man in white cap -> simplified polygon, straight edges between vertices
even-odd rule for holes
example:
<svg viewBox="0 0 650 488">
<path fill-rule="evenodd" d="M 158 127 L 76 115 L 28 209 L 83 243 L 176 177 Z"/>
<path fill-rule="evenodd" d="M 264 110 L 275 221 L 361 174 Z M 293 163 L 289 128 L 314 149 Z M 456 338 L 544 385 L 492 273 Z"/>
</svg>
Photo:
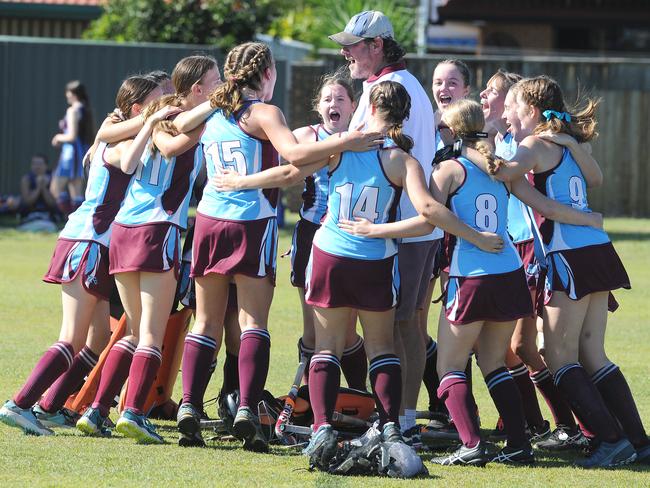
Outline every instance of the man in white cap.
<svg viewBox="0 0 650 488">
<path fill-rule="evenodd" d="M 357 128 L 366 121 L 369 110 L 369 93 L 375 84 L 382 81 L 394 81 L 404 85 L 411 98 L 411 110 L 408 118 L 404 123 L 403 132 L 414 140 L 414 146 L 411 153 L 421 164 L 428 184 L 432 169 L 431 163 L 435 157 L 434 114 L 430 100 L 421 84 L 406 68 L 403 58 L 405 52 L 395 39 L 392 24 L 381 11 L 365 11 L 353 16 L 343 31 L 328 37 L 341 46 L 341 53 L 349 63 L 351 78 L 364 80 L 362 94 L 350 124 L 350 128 Z M 443 232 L 437 229 L 431 234 L 423 237 L 402 239 L 398 248 L 398 260 L 401 284 L 399 304 L 396 311 L 396 349 L 399 355 L 404 383 L 402 401 L 404 415 L 399 417 L 405 440 L 415 446 L 420 442 L 419 431 L 415 424 L 416 405 L 425 365 L 425 336 L 420 327 L 418 310 L 423 308 L 427 288 L 432 275 L 433 263 Z M 400 219 L 407 219 L 418 214 L 404 192 L 400 202 Z"/>
</svg>

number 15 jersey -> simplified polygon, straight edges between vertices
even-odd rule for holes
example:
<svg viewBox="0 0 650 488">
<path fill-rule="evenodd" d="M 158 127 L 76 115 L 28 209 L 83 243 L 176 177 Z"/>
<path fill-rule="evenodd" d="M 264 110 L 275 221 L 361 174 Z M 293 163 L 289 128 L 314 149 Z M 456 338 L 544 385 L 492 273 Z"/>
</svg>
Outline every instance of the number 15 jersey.
<svg viewBox="0 0 650 488">
<path fill-rule="evenodd" d="M 504 242 L 504 250 L 499 253 L 487 253 L 466 240 L 453 236 L 451 241 L 452 254 L 449 271 L 450 277 L 471 277 L 505 273 L 517 270 L 522 266 L 521 260 L 509 236 L 507 229 L 507 215 L 509 192 L 503 183 L 494 180 L 468 159 L 461 156 L 454 160 L 459 163 L 465 172 L 465 180 L 448 198 L 447 206 L 458 218 L 470 227 L 480 232 L 491 232 L 500 235 Z"/>
<path fill-rule="evenodd" d="M 270 141 L 259 139 L 247 133 L 240 125 L 238 116 L 224 117 L 222 111 L 218 110 L 208 118 L 201 139 L 205 155 L 208 179 L 227 170 L 233 170 L 242 175 L 254 174 L 278 165 L 280 157 Z M 257 189 L 220 192 L 208 182 L 196 211 L 207 216 L 226 220 L 243 221 L 250 221 L 276 217 L 276 210 L 278 195 L 278 189 Z M 244 113 L 250 105 L 260 101 L 250 100 L 238 114 Z"/>
</svg>

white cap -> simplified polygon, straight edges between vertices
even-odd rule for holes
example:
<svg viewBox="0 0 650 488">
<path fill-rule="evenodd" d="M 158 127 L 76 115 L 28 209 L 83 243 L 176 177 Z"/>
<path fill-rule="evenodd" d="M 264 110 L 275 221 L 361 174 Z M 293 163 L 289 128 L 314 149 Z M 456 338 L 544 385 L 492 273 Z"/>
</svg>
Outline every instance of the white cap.
<svg viewBox="0 0 650 488">
<path fill-rule="evenodd" d="M 348 46 L 359 42 L 365 39 L 371 39 L 376 37 L 389 38 L 394 38 L 394 33 L 392 25 L 389 19 L 381 11 L 364 11 L 352 17 L 342 32 L 329 36 L 331 40 L 343 46 Z"/>
</svg>

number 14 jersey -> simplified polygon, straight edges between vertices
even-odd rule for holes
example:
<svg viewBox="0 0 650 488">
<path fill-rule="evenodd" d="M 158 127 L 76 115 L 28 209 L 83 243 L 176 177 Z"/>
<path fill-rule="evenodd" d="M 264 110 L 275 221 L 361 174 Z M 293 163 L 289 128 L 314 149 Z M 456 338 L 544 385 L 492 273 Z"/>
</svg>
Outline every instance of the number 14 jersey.
<svg viewBox="0 0 650 488">
<path fill-rule="evenodd" d="M 460 156 L 455 160 L 465 171 L 465 180 L 448 198 L 447 206 L 461 221 L 479 232 L 491 232 L 500 235 L 504 242 L 504 250 L 499 253 L 487 253 L 466 240 L 453 236 L 450 244 L 452 251 L 449 273 L 450 277 L 471 277 L 505 273 L 517 270 L 523 265 L 507 231 L 507 215 L 509 192 L 504 184 L 494 180 L 468 159 Z"/>
</svg>

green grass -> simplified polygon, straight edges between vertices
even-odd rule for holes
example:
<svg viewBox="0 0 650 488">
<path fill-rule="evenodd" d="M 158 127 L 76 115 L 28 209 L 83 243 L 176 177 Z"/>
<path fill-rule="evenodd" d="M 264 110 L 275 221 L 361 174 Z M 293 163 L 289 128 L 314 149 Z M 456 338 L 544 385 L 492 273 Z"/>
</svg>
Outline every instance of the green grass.
<svg viewBox="0 0 650 488">
<path fill-rule="evenodd" d="M 163 435 L 171 443 L 163 446 L 139 446 L 125 438 L 94 439 L 67 432 L 48 438 L 24 436 L 18 431 L 0 424 L 0 486 L 34 485 L 39 486 L 170 486 L 185 485 L 208 486 L 306 486 L 329 487 L 382 486 L 431 486 L 433 482 L 446 486 L 650 486 L 650 474 L 647 468 L 635 466 L 617 470 L 585 471 L 571 467 L 572 456 L 556 457 L 541 455 L 536 468 L 513 468 L 491 465 L 484 469 L 442 468 L 426 463 L 431 475 L 429 479 L 405 481 L 330 476 L 306 471 L 307 459 L 276 447 L 267 455 L 247 453 L 232 443 L 211 443 L 207 449 L 181 449 L 175 445 L 176 438 L 172 422 L 163 424 Z M 40 280 L 48 265 L 55 241 L 52 235 L 24 234 L 0 228 L 0 400 L 9 398 L 20 386 L 42 353 L 57 337 L 60 324 L 60 287 L 44 284 Z M 621 366 L 635 395 L 642 418 L 650 423 L 650 379 L 646 362 L 650 354 L 647 326 L 650 321 L 650 271 L 647 258 L 650 253 L 650 220 L 611 219 L 606 223 L 632 280 L 633 290 L 616 293 L 622 307 L 611 316 L 607 342 L 611 359 Z M 271 312 L 272 356 L 267 389 L 283 395 L 292 379 L 296 360 L 296 342 L 301 330 L 301 315 L 296 293 L 289 285 L 289 261 L 279 258 L 278 283 Z M 476 376 L 474 388 L 484 428 L 491 428 L 496 420 L 496 413 L 481 379 Z M 218 370 L 208 389 L 207 398 L 216 395 L 221 376 Z M 289 248 L 291 227 L 281 233 L 280 252 Z M 438 316 L 435 305 L 430 317 Z M 423 392 L 420 407 L 426 406 Z"/>
</svg>

